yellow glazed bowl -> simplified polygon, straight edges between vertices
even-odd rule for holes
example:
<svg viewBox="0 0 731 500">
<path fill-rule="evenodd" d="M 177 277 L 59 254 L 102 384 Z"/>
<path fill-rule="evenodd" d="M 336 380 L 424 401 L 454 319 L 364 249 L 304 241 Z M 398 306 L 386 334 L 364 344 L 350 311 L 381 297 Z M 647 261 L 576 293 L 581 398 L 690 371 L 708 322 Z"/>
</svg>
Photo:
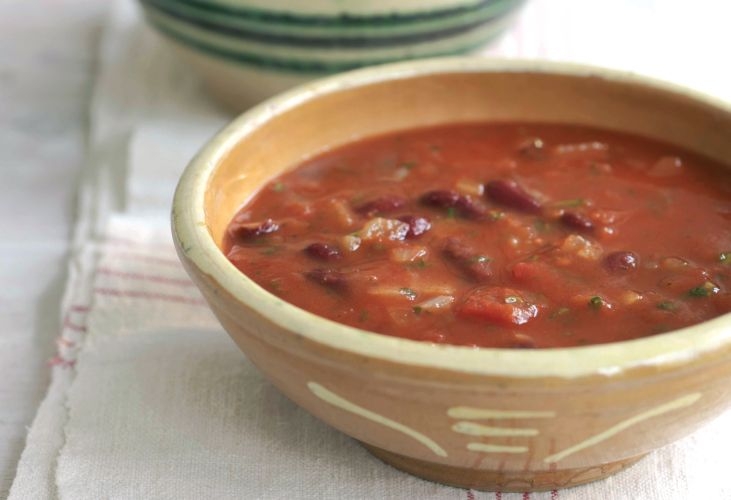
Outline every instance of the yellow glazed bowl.
<svg viewBox="0 0 731 500">
<path fill-rule="evenodd" d="M 192 161 L 180 181 L 173 206 L 173 232 L 180 258 L 224 327 L 247 356 L 285 395 L 319 418 L 363 443 L 371 452 L 391 465 L 426 479 L 465 487 L 511 491 L 555 489 L 592 481 L 621 470 L 649 452 L 689 434 L 731 405 L 731 316 L 727 315 L 689 328 L 638 340 L 596 346 L 542 350 L 477 349 L 434 345 L 380 335 L 337 324 L 285 303 L 240 273 L 219 250 L 225 228 L 237 209 L 271 178 L 322 151 L 369 135 L 450 122 L 501 120 L 564 122 L 622 130 L 674 143 L 727 163 L 731 156 L 731 106 L 668 84 L 601 69 L 563 64 L 458 58 L 414 62 L 364 69 L 308 84 L 268 101 L 241 116 L 219 134 Z"/>
</svg>

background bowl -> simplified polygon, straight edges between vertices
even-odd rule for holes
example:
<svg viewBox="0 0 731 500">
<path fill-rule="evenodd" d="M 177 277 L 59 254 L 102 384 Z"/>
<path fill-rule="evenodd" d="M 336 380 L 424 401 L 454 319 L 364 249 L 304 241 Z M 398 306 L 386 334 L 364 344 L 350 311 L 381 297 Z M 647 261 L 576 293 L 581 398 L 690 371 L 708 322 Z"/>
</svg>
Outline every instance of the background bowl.
<svg viewBox="0 0 731 500">
<path fill-rule="evenodd" d="M 248 357 L 283 393 L 316 416 L 360 441 L 385 462 L 424 478 L 465 487 L 518 491 L 560 488 L 598 479 L 626 467 L 648 452 L 686 435 L 731 404 L 731 316 L 727 315 L 684 329 L 638 340 L 578 348 L 539 350 L 476 349 L 433 345 L 370 333 L 331 322 L 289 305 L 243 276 L 218 249 L 227 224 L 240 206 L 268 180 L 310 156 L 361 137 L 415 127 L 466 121 L 513 120 L 573 123 L 627 131 L 671 142 L 721 161 L 731 159 L 731 110 L 727 105 L 667 84 L 594 68 L 548 63 L 496 61 L 460 58 L 406 63 L 357 71 L 306 85 L 272 100 L 241 116 L 210 142 L 188 167 L 179 184 L 173 208 L 173 230 L 180 258 L 225 328 Z"/>
<path fill-rule="evenodd" d="M 236 109 L 241 109 L 303 81 L 328 74 L 370 65 L 405 59 L 468 53 L 479 49 L 502 32 L 523 0 L 511 0 L 351 1 L 321 0 L 317 1 L 205 0 L 141 0 L 148 22 L 169 39 L 177 50 L 200 74 L 213 94 L 226 104 Z"/>
</svg>

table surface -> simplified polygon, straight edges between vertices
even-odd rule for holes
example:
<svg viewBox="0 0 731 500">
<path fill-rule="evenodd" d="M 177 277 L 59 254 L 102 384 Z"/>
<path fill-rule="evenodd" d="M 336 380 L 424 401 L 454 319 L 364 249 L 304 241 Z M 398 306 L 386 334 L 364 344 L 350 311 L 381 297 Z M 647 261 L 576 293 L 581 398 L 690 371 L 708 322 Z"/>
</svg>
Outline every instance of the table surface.
<svg viewBox="0 0 731 500">
<path fill-rule="evenodd" d="M 60 319 L 59 309 L 65 281 L 69 244 L 75 219 L 77 182 L 84 160 L 88 112 L 95 72 L 96 49 L 108 2 L 93 0 L 6 0 L 0 3 L 0 136 L 0 168 L 5 177 L 0 185 L 0 279 L 4 286 L 0 292 L 0 482 L 0 497 L 4 498 L 10 487 L 27 431 L 49 380 L 48 359 L 53 356 Z M 560 0 L 576 8 L 543 12 L 549 16 L 592 16 L 602 22 L 584 25 L 573 23 L 573 40 L 587 40 L 586 44 L 575 44 L 564 52 L 565 58 L 621 67 L 628 47 L 639 47 L 631 67 L 713 93 L 731 101 L 731 69 L 722 65 L 720 56 L 731 44 L 731 33 L 722 25 L 728 17 L 710 9 L 720 4 L 710 0 L 694 3 L 694 12 L 686 12 L 689 3 L 673 0 L 628 0 L 602 3 L 612 7 L 597 14 L 593 2 Z M 591 42 L 592 38 L 616 36 L 598 58 Z M 654 23 L 637 23 L 632 15 L 642 11 Z M 618 19 L 623 23 L 621 28 L 605 28 Z"/>
</svg>

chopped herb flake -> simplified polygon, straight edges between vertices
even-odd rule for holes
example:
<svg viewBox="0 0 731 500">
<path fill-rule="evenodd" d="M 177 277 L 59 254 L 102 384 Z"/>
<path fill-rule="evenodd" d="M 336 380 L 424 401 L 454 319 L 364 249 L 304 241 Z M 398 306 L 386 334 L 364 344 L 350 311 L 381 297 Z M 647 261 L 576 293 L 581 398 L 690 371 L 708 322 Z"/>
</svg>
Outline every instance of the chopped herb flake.
<svg viewBox="0 0 731 500">
<path fill-rule="evenodd" d="M 504 217 L 505 213 L 497 210 L 492 210 L 488 212 L 488 214 L 491 220 L 496 221 Z"/>
<path fill-rule="evenodd" d="M 550 318 L 553 319 L 563 316 L 567 315 L 570 311 L 571 310 L 567 307 L 562 307 L 554 311 L 550 316 Z"/>
<path fill-rule="evenodd" d="M 657 308 L 662 310 L 669 311 L 673 311 L 676 309 L 676 305 L 673 302 L 669 301 L 663 301 L 657 304 Z"/>
<path fill-rule="evenodd" d="M 551 204 L 555 207 L 560 208 L 570 208 L 582 206 L 587 202 L 582 198 L 577 198 L 575 199 L 570 199 L 558 201 Z"/>
<path fill-rule="evenodd" d="M 399 165 L 400 168 L 405 168 L 406 170 L 410 170 L 414 167 L 417 166 L 417 162 L 415 161 L 407 161 L 409 162 L 404 162 Z"/>
<path fill-rule="evenodd" d="M 720 290 L 715 284 L 707 280 L 703 285 L 690 289 L 688 293 L 691 297 L 706 297 L 713 294 L 718 293 Z"/>
<path fill-rule="evenodd" d="M 412 309 L 415 314 L 419 315 L 421 314 L 423 310 L 421 306 L 414 306 Z"/>
<path fill-rule="evenodd" d="M 277 182 L 272 186 L 272 190 L 276 192 L 280 192 L 284 191 L 285 187 L 284 183 L 282 182 Z"/>
<path fill-rule="evenodd" d="M 447 210 L 447 217 L 450 218 L 455 218 L 457 213 L 457 211 L 455 207 L 448 207 Z"/>
<path fill-rule="evenodd" d="M 366 310 L 361 310 L 359 314 L 358 320 L 362 323 L 363 322 L 367 321 L 369 317 L 369 312 Z"/>
<path fill-rule="evenodd" d="M 597 296 L 592 296 L 594 297 L 591 297 L 588 303 L 589 306 L 595 309 L 599 309 L 604 305 L 604 301 L 601 297 Z"/>
<path fill-rule="evenodd" d="M 721 252 L 719 256 L 719 261 L 725 264 L 731 264 L 731 252 Z"/>
</svg>

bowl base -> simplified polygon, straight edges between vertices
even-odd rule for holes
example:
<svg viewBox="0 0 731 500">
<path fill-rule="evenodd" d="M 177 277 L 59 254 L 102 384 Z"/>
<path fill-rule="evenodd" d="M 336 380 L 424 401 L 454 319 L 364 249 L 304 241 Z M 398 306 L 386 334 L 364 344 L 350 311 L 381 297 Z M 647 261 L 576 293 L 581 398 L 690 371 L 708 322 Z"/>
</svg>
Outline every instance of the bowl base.
<svg viewBox="0 0 731 500">
<path fill-rule="evenodd" d="M 367 444 L 361 443 L 371 454 L 395 468 L 421 478 L 452 486 L 485 491 L 518 492 L 546 491 L 571 487 L 599 480 L 616 473 L 634 464 L 646 454 L 593 467 L 539 471 L 501 471 L 479 470 L 449 466 L 420 460 L 387 451 Z"/>
</svg>

